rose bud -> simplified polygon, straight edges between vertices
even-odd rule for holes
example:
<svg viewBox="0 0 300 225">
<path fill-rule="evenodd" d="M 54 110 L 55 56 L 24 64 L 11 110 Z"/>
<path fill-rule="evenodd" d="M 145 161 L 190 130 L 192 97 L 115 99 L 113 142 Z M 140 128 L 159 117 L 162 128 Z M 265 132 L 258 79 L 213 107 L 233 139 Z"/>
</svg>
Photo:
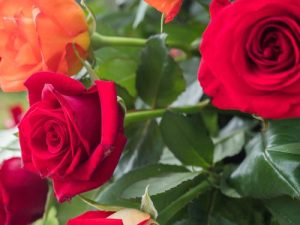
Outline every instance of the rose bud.
<svg viewBox="0 0 300 225">
<path fill-rule="evenodd" d="M 47 199 L 48 186 L 46 180 L 42 180 L 39 176 L 31 172 L 26 170 L 21 167 L 21 158 L 12 158 L 3 162 L 0 168 L 0 225 L 28 225 L 35 221 L 43 216 L 45 204 Z"/>
<path fill-rule="evenodd" d="M 13 120 L 13 122 L 14 126 L 18 125 L 22 117 L 23 110 L 22 106 L 18 104 L 19 105 L 12 106 L 10 109 L 10 113 Z"/>
<path fill-rule="evenodd" d="M 300 59 L 299 51 L 300 47 L 300 2 L 293 0 L 253 0 L 249 1 L 241 0 L 232 1 L 226 0 L 213 0 L 210 7 L 212 18 L 203 36 L 203 40 L 200 49 L 202 57 L 199 73 L 199 79 L 205 93 L 212 97 L 212 103 L 217 107 L 223 109 L 238 110 L 269 119 L 300 117 L 300 69 L 299 65 Z"/>
<path fill-rule="evenodd" d="M 165 15 L 165 23 L 167 23 L 173 20 L 179 12 L 182 4 L 183 2 L 183 0 L 145 0 L 148 4 L 155 8 L 159 11 Z"/>
<path fill-rule="evenodd" d="M 98 187 L 110 179 L 118 162 L 126 141 L 123 131 L 123 120 L 124 114 L 117 101 L 116 89 L 113 82 L 97 80 L 91 88 L 87 89 L 78 81 L 61 74 L 57 74 L 48 72 L 41 72 L 31 76 L 25 83 L 29 93 L 29 99 L 30 107 L 28 111 L 24 116 L 19 125 L 19 130 L 20 142 L 24 164 L 26 168 L 36 171 L 42 176 L 51 178 L 53 181 L 54 191 L 57 198 L 60 202 L 70 199 L 75 195 Z"/>
<path fill-rule="evenodd" d="M 69 75 L 73 75 L 81 69 L 81 64 L 74 51 L 73 42 L 82 58 L 87 56 L 86 52 L 89 46 L 89 41 L 88 26 L 85 19 L 84 12 L 75 0 L 6 0 L 1 2 L 0 13 L 0 74 L 0 87 L 5 91 L 18 91 L 26 89 L 23 84 L 26 79 L 35 72 L 44 71 L 61 72 Z"/>
<path fill-rule="evenodd" d="M 90 225 L 157 225 L 157 223 L 151 219 L 150 215 L 134 209 L 124 209 L 116 212 L 90 211 L 70 220 L 69 220 L 67 225 L 83 225 L 81 224 Z"/>
<path fill-rule="evenodd" d="M 12 106 L 9 108 L 9 113 L 11 118 L 7 120 L 4 121 L 4 124 L 6 128 L 12 128 L 18 125 L 22 117 L 23 111 L 23 109 L 21 105 L 19 104 Z"/>
</svg>

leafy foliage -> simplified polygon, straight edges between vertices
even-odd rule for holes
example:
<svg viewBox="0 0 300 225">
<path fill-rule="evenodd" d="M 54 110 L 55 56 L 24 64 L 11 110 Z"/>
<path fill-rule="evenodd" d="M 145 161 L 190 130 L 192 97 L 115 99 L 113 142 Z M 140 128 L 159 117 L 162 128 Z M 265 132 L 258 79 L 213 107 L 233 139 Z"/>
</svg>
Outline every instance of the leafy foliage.
<svg viewBox="0 0 300 225">
<path fill-rule="evenodd" d="M 300 147 L 297 135 L 299 120 L 283 120 L 281 121 L 270 121 L 269 127 L 266 133 L 255 137 L 248 145 L 248 156 L 232 175 L 232 183 L 243 195 L 261 198 L 266 198 L 275 197 L 286 194 L 295 197 L 299 197 L 299 170 L 298 170 L 300 163 L 299 151 Z M 255 190 L 251 187 L 256 186 Z"/>
<path fill-rule="evenodd" d="M 125 130 L 128 141 L 112 180 L 107 184 L 92 192 L 85 194 L 82 198 L 76 197 L 70 202 L 62 204 L 51 202 L 46 219 L 37 221 L 34 225 L 51 225 L 66 224 L 68 220 L 96 206 L 124 207 L 140 209 L 141 198 L 148 186 L 147 198 L 151 200 L 157 211 L 157 221 L 162 225 L 300 225 L 300 169 L 300 119 L 276 121 L 264 121 L 269 124 L 263 132 L 260 122 L 250 116 L 233 111 L 221 111 L 208 104 L 201 108 L 197 104 L 207 100 L 197 80 L 197 72 L 201 58 L 198 48 L 203 32 L 209 21 L 208 6 L 211 0 L 200 0 L 184 1 L 180 14 L 173 22 L 165 25 L 161 23 L 161 15 L 141 0 L 89 0 L 88 4 L 96 16 L 97 32 L 111 40 L 91 50 L 90 62 L 98 78 L 112 80 L 117 84 L 118 94 L 124 99 L 127 109 L 127 114 L 144 112 L 143 117 L 126 125 Z M 0 160 L 20 154 L 15 129 L 0 131 Z M 84 71 L 77 76 L 88 87 L 91 81 Z M 7 108 L 9 104 L 19 98 L 23 98 L 23 93 L 0 105 Z M 0 101 L 8 98 L 1 93 Z"/>
<path fill-rule="evenodd" d="M 168 53 L 165 43 L 166 35 L 162 34 L 156 36 L 150 37 L 145 47 L 142 52 L 141 57 L 141 62 L 138 69 L 137 76 L 137 89 L 140 97 L 150 106 L 154 108 L 167 106 L 172 103 L 185 88 L 185 83 L 182 75 L 182 71 L 178 64 L 174 60 Z"/>
</svg>

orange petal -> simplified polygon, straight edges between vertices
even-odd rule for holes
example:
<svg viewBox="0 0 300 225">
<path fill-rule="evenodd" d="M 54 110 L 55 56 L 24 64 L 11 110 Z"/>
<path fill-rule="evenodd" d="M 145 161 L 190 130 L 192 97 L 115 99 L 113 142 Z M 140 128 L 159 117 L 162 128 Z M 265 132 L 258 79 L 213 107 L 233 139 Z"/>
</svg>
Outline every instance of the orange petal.
<svg viewBox="0 0 300 225">
<path fill-rule="evenodd" d="M 71 75 L 79 71 L 82 66 L 78 59 L 74 55 L 67 47 L 74 42 L 79 50 L 81 57 L 86 58 L 88 49 L 90 42 L 88 28 L 83 10 L 75 0 L 0 0 L 0 87 L 5 91 L 17 91 L 24 90 L 23 82 L 31 75 L 38 71 L 48 71 L 64 73 Z"/>
<path fill-rule="evenodd" d="M 77 4 L 75 4 L 75 0 L 34 0 L 37 6 L 41 11 L 44 14 L 53 21 L 70 36 L 74 36 L 87 30 L 88 30 L 88 26 L 85 20 L 85 16 L 83 11 L 81 7 Z"/>
<path fill-rule="evenodd" d="M 165 21 L 167 23 L 173 20 L 178 13 L 179 13 L 183 0 L 145 0 L 147 3 L 155 8 L 166 16 Z"/>
</svg>

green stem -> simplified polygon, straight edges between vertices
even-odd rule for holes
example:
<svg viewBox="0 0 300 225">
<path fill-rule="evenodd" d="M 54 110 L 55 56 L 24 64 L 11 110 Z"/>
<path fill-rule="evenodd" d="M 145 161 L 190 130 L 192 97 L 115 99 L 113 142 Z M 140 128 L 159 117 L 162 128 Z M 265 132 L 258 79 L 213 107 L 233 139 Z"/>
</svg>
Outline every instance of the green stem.
<svg viewBox="0 0 300 225">
<path fill-rule="evenodd" d="M 212 195 L 209 208 L 207 223 L 207 225 L 210 225 L 211 224 L 211 220 L 215 205 L 216 198 L 217 194 L 217 190 L 214 190 L 212 194 Z"/>
<path fill-rule="evenodd" d="M 47 199 L 45 207 L 45 211 L 42 219 L 42 225 L 45 225 L 47 222 L 48 216 L 51 208 L 55 201 L 53 191 L 51 187 L 49 187 L 49 190 L 47 195 Z"/>
<path fill-rule="evenodd" d="M 131 112 L 127 113 L 125 119 L 125 126 L 131 123 L 136 122 L 142 121 L 155 118 L 162 117 L 164 113 L 168 110 L 170 110 L 174 112 L 185 113 L 191 114 L 200 112 L 202 109 L 209 105 L 210 101 L 208 100 L 206 100 L 192 106 L 187 106 L 170 108 L 158 109 L 141 111 Z"/>
<path fill-rule="evenodd" d="M 165 17 L 163 13 L 161 16 L 160 32 L 161 33 L 165 32 L 164 31 L 164 23 Z"/>
<path fill-rule="evenodd" d="M 99 49 L 103 47 L 114 46 L 121 46 L 140 47 L 144 47 L 146 44 L 148 40 L 146 39 L 140 38 L 120 37 L 107 36 L 99 34 L 100 33 L 94 33 L 91 38 L 91 44 L 93 49 L 95 50 Z M 188 45 L 188 44 L 171 41 L 167 41 L 167 45 L 170 47 L 181 49 L 187 53 L 194 54 L 199 54 L 198 52 L 198 48 L 193 45 Z"/>
</svg>

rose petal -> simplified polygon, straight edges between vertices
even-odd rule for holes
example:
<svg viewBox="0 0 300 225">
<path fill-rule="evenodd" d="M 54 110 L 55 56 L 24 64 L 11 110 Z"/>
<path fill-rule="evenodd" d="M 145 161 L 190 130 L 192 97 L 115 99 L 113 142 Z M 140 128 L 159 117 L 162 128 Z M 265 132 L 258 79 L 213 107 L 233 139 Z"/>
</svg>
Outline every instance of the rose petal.
<svg viewBox="0 0 300 225">
<path fill-rule="evenodd" d="M 69 78 L 62 74 L 60 74 L 49 72 L 40 72 L 33 75 L 25 81 L 25 86 L 26 86 L 28 90 L 29 100 L 30 105 L 32 105 L 36 102 L 41 100 L 42 95 L 42 91 L 44 87 L 45 84 L 52 84 L 55 88 L 58 91 L 62 94 L 69 95 L 77 95 L 85 91 L 85 89 L 84 85 L 77 81 Z"/>
<path fill-rule="evenodd" d="M 167 23 L 173 20 L 178 13 L 179 13 L 183 0 L 145 0 L 145 2 L 146 2 L 155 8 L 166 16 L 165 21 Z"/>
<path fill-rule="evenodd" d="M 123 225 L 123 224 L 121 220 L 112 219 L 108 219 L 106 218 L 114 212 L 93 211 L 90 211 L 68 221 L 67 225 L 84 225 L 82 224 L 89 225 Z"/>
</svg>

